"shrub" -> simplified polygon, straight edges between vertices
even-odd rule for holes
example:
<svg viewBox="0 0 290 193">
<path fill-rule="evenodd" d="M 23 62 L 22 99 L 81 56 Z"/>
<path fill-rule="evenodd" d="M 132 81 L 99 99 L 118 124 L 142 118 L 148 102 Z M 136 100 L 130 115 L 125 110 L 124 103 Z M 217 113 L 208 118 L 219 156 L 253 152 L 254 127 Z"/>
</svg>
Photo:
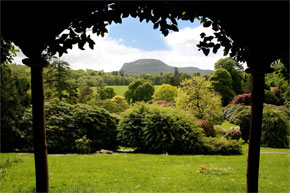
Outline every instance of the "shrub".
<svg viewBox="0 0 290 193">
<path fill-rule="evenodd" d="M 129 147 L 137 148 L 138 152 L 159 153 L 190 154 L 198 154 L 196 153 L 205 154 L 241 154 L 241 148 L 240 143 L 231 140 L 214 138 L 206 138 L 203 133 L 195 117 L 190 114 L 178 110 L 173 108 L 161 107 L 157 105 L 150 105 L 142 103 L 129 109 L 125 113 L 119 124 L 118 131 L 118 138 L 121 145 Z"/>
<path fill-rule="evenodd" d="M 99 106 L 105 109 L 111 113 L 114 113 L 119 114 L 123 112 L 130 107 L 129 106 L 129 105 L 123 96 L 116 96 L 111 99 L 109 99 L 97 101 L 97 106 Z"/>
<path fill-rule="evenodd" d="M 282 103 L 280 99 L 281 98 L 276 97 L 274 92 L 267 90 L 265 90 L 264 99 L 264 103 L 278 105 L 282 105 Z"/>
<path fill-rule="evenodd" d="M 277 105 L 281 105 L 282 103 L 282 102 L 279 97 L 279 93 L 281 93 L 276 89 L 272 91 L 266 90 L 264 92 L 264 103 Z M 242 94 L 235 96 L 233 100 L 232 100 L 230 104 L 235 105 L 239 104 L 242 105 L 251 105 L 251 93 L 247 94 Z"/>
<path fill-rule="evenodd" d="M 60 101 L 55 100 L 46 104 L 46 123 L 47 137 L 48 153 L 71 153 L 79 151 L 75 141 L 85 136 L 91 140 L 90 147 L 92 152 L 103 148 L 115 150 L 117 146 L 116 137 L 117 133 L 116 128 L 118 123 L 118 119 L 110 114 L 105 110 L 97 107 L 84 104 L 71 105 Z M 28 145 L 25 149 L 32 151 L 32 116 L 31 109 L 27 109 L 22 119 L 21 129 L 23 133 L 23 137 Z"/>
<path fill-rule="evenodd" d="M 261 144 L 267 147 L 280 148 L 285 148 L 289 147 L 289 137 L 288 139 L 289 133 L 289 120 L 287 120 L 287 114 L 274 106 L 275 105 L 266 105 L 264 109 L 263 115 L 262 130 L 261 140 Z"/>
<path fill-rule="evenodd" d="M 230 129 L 226 131 L 225 136 L 227 139 L 238 140 L 241 138 L 241 132 L 239 127 L 231 127 Z"/>
<path fill-rule="evenodd" d="M 279 110 L 284 112 L 285 114 L 286 112 L 287 117 L 290 118 L 290 104 L 286 104 L 282 106 L 278 106 L 275 108 L 279 109 Z"/>
<path fill-rule="evenodd" d="M 93 98 L 94 98 L 94 91 L 88 86 L 85 87 L 80 91 L 79 102 L 84 103 L 85 103 Z"/>
<path fill-rule="evenodd" d="M 86 137 L 86 136 L 85 134 L 82 138 L 75 140 L 76 149 L 78 153 L 87 154 L 91 152 L 91 147 L 90 145 L 92 141 Z"/>
<path fill-rule="evenodd" d="M 214 128 L 207 124 L 205 120 L 197 120 L 197 121 L 202 129 L 204 130 L 202 131 L 207 137 L 212 136 L 210 137 L 215 137 L 216 134 Z"/>
<path fill-rule="evenodd" d="M 155 90 L 153 97 L 156 100 L 163 100 L 167 102 L 174 102 L 174 99 L 177 95 L 177 89 L 178 91 L 177 87 L 173 86 L 169 84 L 164 84 L 162 85 L 158 88 Z"/>
<path fill-rule="evenodd" d="M 223 111 L 223 115 L 225 118 L 227 120 L 233 124 L 238 125 L 240 126 L 241 136 L 244 141 L 247 142 L 249 138 L 250 123 L 251 117 L 251 108 L 250 106 L 234 105 L 230 105 L 225 109 Z"/>
<path fill-rule="evenodd" d="M 174 106 L 174 103 L 172 102 L 168 102 L 164 100 L 159 100 L 153 99 L 147 102 L 149 104 L 154 104 L 154 103 L 164 107 L 170 107 Z"/>
<path fill-rule="evenodd" d="M 277 147 L 284 148 L 289 146 L 289 138 L 288 140 L 289 132 L 289 115 L 290 113 L 287 107 L 282 106 L 268 105 L 264 105 L 263 117 L 262 124 L 261 145 L 268 147 Z M 250 122 L 251 114 L 251 110 L 249 106 L 234 105 L 229 107 L 223 111 L 224 116 L 226 117 L 228 121 L 232 123 L 240 126 L 240 130 L 242 134 L 242 139 L 247 142 L 249 138 Z"/>
<path fill-rule="evenodd" d="M 271 91 L 270 90 L 270 85 L 269 85 L 265 83 L 264 85 L 264 89 L 267 90 Z"/>
<path fill-rule="evenodd" d="M 201 129 L 193 116 L 187 113 L 184 113 L 172 108 L 161 107 L 156 105 L 150 105 L 141 103 L 128 110 L 120 121 L 118 131 L 119 131 L 118 138 L 122 146 L 134 147 L 143 152 L 158 153 L 166 153 L 164 152 L 179 154 L 190 153 L 188 154 L 197 153 L 201 153 L 202 145 L 202 139 L 203 135 Z"/>
<path fill-rule="evenodd" d="M 215 131 L 216 137 L 223 137 L 226 133 L 226 129 L 218 125 L 216 125 L 214 129 Z"/>
<path fill-rule="evenodd" d="M 241 144 L 239 141 L 235 140 L 229 140 L 225 138 L 215 138 L 207 137 L 205 138 L 204 139 L 204 153 L 207 154 L 212 154 L 231 155 L 237 155 L 242 154 L 242 149 Z"/>
<path fill-rule="evenodd" d="M 278 88 L 274 88 L 273 91 L 274 96 L 279 97 L 280 99 L 281 95 L 281 90 Z"/>
<path fill-rule="evenodd" d="M 251 105 L 251 96 L 250 92 L 249 94 L 244 93 L 246 94 L 240 94 L 235 96 L 233 100 L 232 100 L 230 104 L 235 105 L 239 104 L 242 105 Z"/>
</svg>

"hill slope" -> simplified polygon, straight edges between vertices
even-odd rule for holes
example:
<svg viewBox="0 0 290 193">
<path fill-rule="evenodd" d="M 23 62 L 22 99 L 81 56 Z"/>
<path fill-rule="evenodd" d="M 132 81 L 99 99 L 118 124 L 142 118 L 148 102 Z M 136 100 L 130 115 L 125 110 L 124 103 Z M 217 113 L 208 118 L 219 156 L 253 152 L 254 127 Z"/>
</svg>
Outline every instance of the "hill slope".
<svg viewBox="0 0 290 193">
<path fill-rule="evenodd" d="M 130 75 L 134 75 L 147 73 L 152 74 L 157 74 L 171 72 L 173 73 L 174 71 L 174 67 L 172 66 L 170 66 L 159 60 L 153 59 L 142 59 L 132 62 L 123 64 L 122 69 L 121 67 L 120 71 L 124 71 L 124 74 Z M 202 74 L 214 72 L 211 70 L 204 70 L 194 67 L 181 67 L 177 69 L 179 70 L 177 71 L 191 74 L 194 72 L 198 72 Z"/>
</svg>

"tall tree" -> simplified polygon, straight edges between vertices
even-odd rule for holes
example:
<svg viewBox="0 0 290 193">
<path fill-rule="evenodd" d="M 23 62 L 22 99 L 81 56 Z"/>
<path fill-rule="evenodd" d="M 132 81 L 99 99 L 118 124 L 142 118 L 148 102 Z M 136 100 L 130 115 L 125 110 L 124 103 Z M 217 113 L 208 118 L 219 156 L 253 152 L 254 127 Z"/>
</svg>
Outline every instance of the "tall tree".
<svg viewBox="0 0 290 193">
<path fill-rule="evenodd" d="M 180 84 L 179 72 L 177 67 L 174 67 L 174 72 L 173 76 L 170 80 L 170 84 L 173 86 L 179 86 Z"/>
<path fill-rule="evenodd" d="M 87 86 L 81 90 L 80 93 L 79 100 L 81 103 L 85 103 L 91 100 L 92 98 L 93 100 L 94 94 L 94 93 L 92 89 L 88 86 Z"/>
<path fill-rule="evenodd" d="M 219 68 L 210 76 L 209 80 L 212 84 L 214 89 L 222 96 L 222 100 L 223 106 L 225 106 L 230 103 L 230 102 L 235 95 L 235 93 L 232 88 L 232 82 L 233 82 L 230 74 L 227 70 L 223 68 Z"/>
<path fill-rule="evenodd" d="M 128 103 L 130 104 L 134 103 L 138 101 L 147 101 L 151 100 L 155 89 L 152 81 L 141 79 L 136 79 L 128 86 L 128 90 L 125 93 L 125 97 Z"/>
<path fill-rule="evenodd" d="M 76 96 L 77 91 L 75 87 L 73 86 L 69 80 L 70 74 L 70 66 L 68 62 L 64 61 L 61 60 L 56 57 L 55 57 L 51 60 L 53 60 L 52 64 L 49 67 L 45 74 L 45 83 L 48 88 L 55 92 L 55 96 L 61 100 L 64 98 L 68 98 L 71 96 Z"/>
<path fill-rule="evenodd" d="M 214 90 L 210 82 L 203 77 L 199 76 L 193 76 L 193 77 L 182 82 L 176 99 L 176 103 L 177 107 L 187 110 L 191 112 L 199 119 L 203 119 L 207 121 L 212 127 L 216 120 L 220 118 L 221 98 L 219 94 Z"/>
<path fill-rule="evenodd" d="M 13 76 L 10 69 L 10 66 L 7 62 L 5 66 L 2 62 L 0 67 L 1 79 L 1 101 L 0 105 L 1 113 L 1 146 L 0 148 L 2 152 L 13 151 L 17 148 L 21 147 L 23 142 L 21 137 L 22 135 L 19 124 L 24 111 L 26 107 L 28 107 L 31 103 L 30 96 L 28 93 L 30 86 L 28 80 L 24 78 L 20 78 Z"/>
<path fill-rule="evenodd" d="M 226 70 L 230 73 L 232 80 L 232 88 L 236 94 L 239 94 L 243 92 L 242 90 L 243 84 L 243 74 L 242 76 L 243 67 L 242 65 L 233 59 L 231 58 L 224 58 L 217 61 L 214 66 L 215 70 L 222 68 Z"/>
</svg>

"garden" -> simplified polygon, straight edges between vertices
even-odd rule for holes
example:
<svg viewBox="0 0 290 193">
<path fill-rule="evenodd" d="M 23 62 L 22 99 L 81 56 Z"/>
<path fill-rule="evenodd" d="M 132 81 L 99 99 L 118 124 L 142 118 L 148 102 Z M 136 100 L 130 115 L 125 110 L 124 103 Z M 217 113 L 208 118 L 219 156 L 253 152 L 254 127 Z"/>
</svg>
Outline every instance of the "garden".
<svg viewBox="0 0 290 193">
<path fill-rule="evenodd" d="M 46 128 L 50 184 L 51 192 L 245 192 L 246 168 L 251 110 L 251 94 L 248 94 L 250 78 L 241 71 L 240 66 L 230 58 L 219 60 L 215 65 L 216 71 L 209 75 L 192 74 L 182 79 L 177 71 L 172 77 L 172 84 L 154 85 L 153 81 L 135 76 L 128 86 L 121 87 L 123 96 L 116 95 L 115 86 L 108 86 L 102 83 L 101 72 L 98 78 L 100 85 L 95 87 L 68 81 L 70 73 L 69 68 L 64 68 L 67 64 L 57 60 L 45 73 L 47 89 L 45 97 Z M 1 145 L 2 149 L 0 171 L 1 192 L 35 192 L 32 122 L 32 109 L 30 103 L 30 86 L 24 72 L 12 65 L 1 66 L 1 80 L 12 84 L 1 84 L 1 100 L 4 101 L 1 111 Z M 288 87 L 282 71 L 283 65 L 275 63 L 277 71 L 275 75 L 276 79 L 266 77 L 264 108 L 262 124 L 261 149 L 260 192 L 289 192 L 289 135 L 290 115 Z M 62 77 L 56 81 L 55 77 Z"/>
</svg>

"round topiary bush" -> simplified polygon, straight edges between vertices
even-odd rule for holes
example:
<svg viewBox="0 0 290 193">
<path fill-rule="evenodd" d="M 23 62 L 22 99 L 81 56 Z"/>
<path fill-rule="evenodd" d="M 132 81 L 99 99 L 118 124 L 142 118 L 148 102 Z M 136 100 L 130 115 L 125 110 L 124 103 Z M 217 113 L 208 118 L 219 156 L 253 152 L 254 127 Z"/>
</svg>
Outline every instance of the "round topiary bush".
<svg viewBox="0 0 290 193">
<path fill-rule="evenodd" d="M 118 131 L 118 139 L 122 146 L 133 147 L 142 152 L 155 153 L 163 153 L 186 154 L 201 153 L 203 148 L 202 139 L 204 136 L 201 128 L 194 117 L 190 114 L 171 108 L 161 107 L 158 105 L 150 105 L 142 103 L 136 105 L 127 111 L 123 116 L 119 124 Z"/>
<path fill-rule="evenodd" d="M 78 140 L 86 136 L 86 141 L 91 142 L 86 144 L 86 153 L 94 152 L 100 149 L 109 149 L 114 150 L 117 148 L 117 144 L 116 140 L 117 132 L 116 128 L 118 123 L 118 119 L 105 110 L 97 107 L 84 104 L 71 105 L 57 100 L 46 103 L 46 123 L 47 137 L 48 153 L 71 153 L 80 152 L 80 141 Z M 27 144 L 26 150 L 32 150 L 32 116 L 31 109 L 27 109 L 23 117 L 21 127 L 23 134 L 23 138 L 27 139 L 25 144 Z"/>
</svg>

